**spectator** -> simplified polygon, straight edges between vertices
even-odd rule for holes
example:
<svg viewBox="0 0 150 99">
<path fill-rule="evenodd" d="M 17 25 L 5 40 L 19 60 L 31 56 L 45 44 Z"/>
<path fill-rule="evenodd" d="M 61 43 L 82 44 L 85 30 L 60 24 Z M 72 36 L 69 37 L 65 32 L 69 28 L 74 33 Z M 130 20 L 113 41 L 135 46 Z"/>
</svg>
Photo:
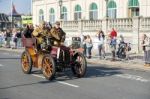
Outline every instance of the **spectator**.
<svg viewBox="0 0 150 99">
<path fill-rule="evenodd" d="M 144 59 L 145 63 L 144 66 L 150 66 L 150 38 L 145 34 L 143 34 L 142 39 L 142 46 L 144 53 Z"/>
<path fill-rule="evenodd" d="M 8 28 L 6 31 L 6 35 L 5 33 L 6 37 L 5 39 L 6 43 L 6 48 L 10 48 L 11 47 L 10 43 L 12 34 L 10 30 Z"/>
<path fill-rule="evenodd" d="M 87 58 L 91 58 L 91 51 L 93 46 L 91 37 L 88 35 L 87 34 L 87 39 L 85 40 L 86 44 L 86 46 Z"/>
<path fill-rule="evenodd" d="M 2 47 L 3 38 L 2 37 L 2 32 L 0 30 L 0 47 Z"/>
<path fill-rule="evenodd" d="M 86 57 L 86 41 L 87 37 L 85 36 L 83 36 L 82 47 L 84 50 L 83 49 L 83 53 Z"/>
<path fill-rule="evenodd" d="M 17 40 L 17 46 L 18 48 L 22 46 L 21 43 L 21 39 L 22 35 L 21 37 L 21 31 L 19 29 L 16 34 Z"/>
<path fill-rule="evenodd" d="M 124 43 L 125 43 L 124 40 L 124 39 L 123 35 L 120 35 L 119 42 L 119 44 Z"/>
<path fill-rule="evenodd" d="M 3 30 L 2 33 L 2 47 L 3 45 L 4 43 L 5 45 L 5 34 Z"/>
<path fill-rule="evenodd" d="M 115 61 L 116 48 L 117 43 L 116 36 L 114 36 L 110 35 L 110 46 L 112 54 L 112 60 L 110 61 Z"/>
<path fill-rule="evenodd" d="M 16 29 L 13 29 L 12 34 L 12 38 L 14 43 L 14 47 L 11 48 L 16 49 L 17 49 L 17 33 Z"/>
<path fill-rule="evenodd" d="M 113 27 L 112 30 L 110 34 L 111 37 L 114 38 L 112 37 L 117 37 L 117 33 Z"/>
<path fill-rule="evenodd" d="M 104 44 L 105 36 L 103 31 L 101 29 L 97 34 L 96 36 L 98 37 L 98 49 L 100 60 L 102 57 L 102 52 L 103 54 L 103 58 L 105 58 L 105 51 Z"/>
</svg>

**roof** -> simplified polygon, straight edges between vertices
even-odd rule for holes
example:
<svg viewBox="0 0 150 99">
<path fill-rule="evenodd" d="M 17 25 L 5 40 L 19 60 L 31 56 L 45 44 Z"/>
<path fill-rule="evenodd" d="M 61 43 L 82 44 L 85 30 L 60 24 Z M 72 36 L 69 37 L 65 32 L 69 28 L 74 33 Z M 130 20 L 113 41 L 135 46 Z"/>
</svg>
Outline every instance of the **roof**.
<svg viewBox="0 0 150 99">
<path fill-rule="evenodd" d="M 8 16 L 6 14 L 2 13 L 0 13 L 0 22 L 9 22 Z"/>
</svg>

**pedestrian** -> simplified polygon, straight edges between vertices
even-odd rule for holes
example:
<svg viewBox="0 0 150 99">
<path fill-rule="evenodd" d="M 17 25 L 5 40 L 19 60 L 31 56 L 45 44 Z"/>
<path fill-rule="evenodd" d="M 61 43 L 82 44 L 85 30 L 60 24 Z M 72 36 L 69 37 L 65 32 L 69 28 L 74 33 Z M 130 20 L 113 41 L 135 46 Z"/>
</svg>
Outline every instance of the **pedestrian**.
<svg viewBox="0 0 150 99">
<path fill-rule="evenodd" d="M 115 29 L 113 27 L 111 32 L 111 34 L 110 32 L 111 37 L 117 37 L 117 33 Z"/>
<path fill-rule="evenodd" d="M 17 48 L 21 47 L 22 46 L 21 43 L 21 38 L 22 38 L 21 34 L 22 34 L 20 30 L 18 29 L 16 34 L 17 40 Z"/>
<path fill-rule="evenodd" d="M 11 48 L 13 49 L 17 49 L 17 33 L 16 29 L 13 29 L 12 34 L 12 39 L 14 43 L 14 47 Z"/>
<path fill-rule="evenodd" d="M 4 43 L 5 45 L 5 33 L 6 32 L 2 31 L 2 48 Z"/>
<path fill-rule="evenodd" d="M 110 38 L 110 45 L 109 43 L 112 54 L 112 60 L 110 61 L 115 61 L 116 59 L 115 60 L 116 49 L 117 41 L 116 36 L 117 38 L 117 33 L 118 32 L 114 31 L 114 28 L 113 30 L 110 34 L 109 36 Z"/>
<path fill-rule="evenodd" d="M 143 34 L 142 39 L 142 48 L 144 52 L 144 59 L 145 63 L 144 66 L 150 66 L 150 38 L 145 34 Z"/>
<path fill-rule="evenodd" d="M 93 46 L 91 37 L 88 35 L 87 36 L 87 37 L 85 41 L 86 42 L 86 46 L 87 58 L 89 58 L 90 60 L 91 56 L 92 53 L 91 52 Z"/>
<path fill-rule="evenodd" d="M 102 57 L 105 58 L 105 49 L 104 44 L 105 36 L 103 31 L 101 29 L 97 34 L 96 36 L 98 37 L 98 48 L 99 56 L 100 60 Z"/>
<path fill-rule="evenodd" d="M 86 41 L 87 37 L 85 36 L 83 36 L 82 46 L 83 50 L 83 53 L 85 57 L 86 55 Z"/>
<path fill-rule="evenodd" d="M 1 48 L 3 43 L 1 42 L 3 42 L 2 33 L 0 30 L 0 46 Z"/>
<path fill-rule="evenodd" d="M 11 48 L 10 42 L 11 40 L 12 35 L 11 30 L 7 29 L 6 32 L 5 36 L 6 34 L 5 42 L 6 40 L 6 48 Z"/>
</svg>

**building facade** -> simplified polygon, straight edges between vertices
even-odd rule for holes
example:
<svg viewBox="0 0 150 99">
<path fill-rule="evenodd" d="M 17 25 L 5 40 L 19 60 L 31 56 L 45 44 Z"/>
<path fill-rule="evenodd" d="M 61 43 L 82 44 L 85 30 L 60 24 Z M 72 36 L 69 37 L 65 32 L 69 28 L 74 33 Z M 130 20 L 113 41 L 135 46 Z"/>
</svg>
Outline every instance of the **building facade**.
<svg viewBox="0 0 150 99">
<path fill-rule="evenodd" d="M 38 25 L 41 21 L 45 21 L 53 23 L 58 20 L 61 20 L 62 24 L 61 25 L 63 29 L 67 34 L 67 37 L 79 36 L 84 35 L 89 35 L 92 37 L 95 48 L 96 50 L 97 46 L 97 42 L 98 43 L 95 38 L 95 34 L 101 29 L 103 30 L 106 36 L 110 33 L 112 28 L 114 28 L 118 33 L 118 37 L 121 33 L 125 38 L 125 41 L 130 42 L 132 45 L 132 50 L 133 52 L 137 52 L 141 51 L 141 37 L 143 33 L 146 33 L 149 37 L 150 35 L 150 13 L 147 12 L 150 8 L 150 0 L 63 0 L 60 2 L 61 0 L 33 0 L 33 23 L 34 25 Z M 107 38 L 110 39 L 107 36 L 106 41 L 106 50 L 110 51 L 107 42 Z"/>
<path fill-rule="evenodd" d="M 39 24 L 41 20 L 42 22 L 43 20 L 45 21 L 53 23 L 57 20 L 70 21 L 82 19 L 83 20 L 95 20 L 102 19 L 106 17 L 111 18 L 127 18 L 137 16 L 147 17 L 150 16 L 150 13 L 148 13 L 148 9 L 150 9 L 150 0 L 62 0 L 62 2 L 59 1 L 61 0 L 33 0 L 33 6 L 32 4 L 33 14 L 33 23 L 35 24 Z"/>
</svg>

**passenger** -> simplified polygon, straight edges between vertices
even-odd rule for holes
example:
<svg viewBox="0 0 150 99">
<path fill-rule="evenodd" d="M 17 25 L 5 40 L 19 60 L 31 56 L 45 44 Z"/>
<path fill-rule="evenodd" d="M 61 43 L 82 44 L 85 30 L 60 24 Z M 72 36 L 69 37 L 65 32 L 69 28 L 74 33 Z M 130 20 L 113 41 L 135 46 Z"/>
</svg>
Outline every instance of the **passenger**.
<svg viewBox="0 0 150 99">
<path fill-rule="evenodd" d="M 26 28 L 23 33 L 26 39 L 27 38 L 31 38 L 32 37 L 32 33 L 34 29 L 32 24 L 28 24 L 26 27 Z"/>
<path fill-rule="evenodd" d="M 45 36 L 47 32 L 45 29 L 46 24 L 47 23 L 43 21 L 39 26 L 40 27 L 35 28 L 35 29 L 32 34 L 35 38 L 36 36 L 37 42 L 38 45 L 42 43 L 43 41 L 43 36 Z"/>
</svg>

